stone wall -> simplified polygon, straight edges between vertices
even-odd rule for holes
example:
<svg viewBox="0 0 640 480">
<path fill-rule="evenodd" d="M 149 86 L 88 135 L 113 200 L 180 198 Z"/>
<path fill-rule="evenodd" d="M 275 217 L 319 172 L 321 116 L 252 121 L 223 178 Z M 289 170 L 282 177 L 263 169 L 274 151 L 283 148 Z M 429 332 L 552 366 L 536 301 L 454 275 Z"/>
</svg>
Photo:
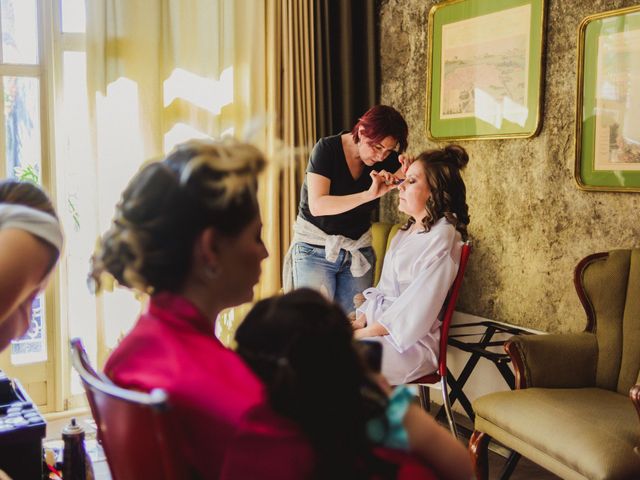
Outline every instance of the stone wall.
<svg viewBox="0 0 640 480">
<path fill-rule="evenodd" d="M 467 141 L 458 142 L 468 150 L 471 160 L 464 174 L 471 217 L 470 231 L 474 246 L 458 309 L 467 313 L 551 332 L 581 331 L 585 324 L 585 317 L 572 283 L 573 269 L 579 259 L 592 252 L 640 246 L 640 193 L 585 192 L 578 189 L 573 177 L 574 156 L 577 43 L 577 28 L 584 17 L 591 14 L 638 4 L 638 0 L 547 0 L 547 19 L 543 125 L 539 135 L 530 139 Z M 405 115 L 410 127 L 410 152 L 415 153 L 438 145 L 427 140 L 424 127 L 427 53 L 427 24 L 430 7 L 441 2 L 430 0 L 388 0 L 380 2 L 380 52 L 382 76 L 381 102 L 395 106 Z M 382 201 L 381 220 L 398 221 L 396 195 Z"/>
</svg>

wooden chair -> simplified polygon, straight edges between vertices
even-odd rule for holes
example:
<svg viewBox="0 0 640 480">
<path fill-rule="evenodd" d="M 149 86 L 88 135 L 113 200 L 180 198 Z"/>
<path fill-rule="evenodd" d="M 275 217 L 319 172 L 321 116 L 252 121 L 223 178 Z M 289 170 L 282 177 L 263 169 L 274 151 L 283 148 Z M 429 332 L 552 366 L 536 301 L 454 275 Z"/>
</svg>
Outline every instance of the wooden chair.
<svg viewBox="0 0 640 480">
<path fill-rule="evenodd" d="M 447 363 L 447 350 L 449 330 L 467 264 L 472 248 L 471 242 L 467 240 L 462 247 L 459 267 L 456 277 L 445 302 L 445 308 L 440 329 L 440 347 L 438 363 L 438 369 L 433 373 L 413 380 L 410 384 L 415 384 L 419 386 L 421 404 L 426 410 L 430 410 L 430 394 L 428 385 L 440 383 L 443 400 L 443 406 L 445 410 L 449 426 L 453 435 L 458 438 L 457 428 L 452 415 L 447 378 L 448 374 Z"/>
<path fill-rule="evenodd" d="M 104 450 L 113 480 L 137 480 L 149 478 L 160 480 L 180 480 L 189 478 L 180 464 L 178 449 L 172 442 L 172 423 L 173 419 L 167 393 L 160 389 L 155 389 L 148 394 L 129 390 L 116 386 L 92 368 L 80 338 L 73 338 L 71 342 L 72 363 L 81 378 L 92 413 L 98 429 L 98 439 Z"/>
</svg>

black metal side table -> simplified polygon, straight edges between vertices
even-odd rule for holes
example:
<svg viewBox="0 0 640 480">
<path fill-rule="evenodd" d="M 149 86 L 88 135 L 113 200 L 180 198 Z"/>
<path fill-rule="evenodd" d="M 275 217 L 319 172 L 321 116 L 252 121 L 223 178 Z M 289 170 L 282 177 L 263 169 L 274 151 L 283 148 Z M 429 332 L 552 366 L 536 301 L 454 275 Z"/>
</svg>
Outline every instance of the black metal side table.
<svg viewBox="0 0 640 480">
<path fill-rule="evenodd" d="M 496 367 L 511 390 L 515 388 L 515 377 L 509 365 L 511 359 L 505 351 L 494 351 L 502 348 L 507 338 L 494 338 L 494 336 L 531 334 L 531 332 L 521 328 L 487 320 L 485 321 L 451 325 L 448 340 L 449 345 L 471 354 L 463 369 L 457 378 L 447 371 L 448 381 L 450 388 L 450 402 L 452 406 L 457 401 L 461 404 L 469 418 L 474 422 L 475 416 L 471 403 L 463 390 L 464 386 L 481 358 L 489 359 Z M 464 333 L 454 333 L 457 329 L 477 328 L 478 332 Z"/>
<path fill-rule="evenodd" d="M 448 340 L 449 345 L 471 354 L 457 379 L 447 368 L 447 376 L 450 389 L 450 403 L 452 407 L 456 400 L 461 404 L 469 418 L 474 422 L 475 416 L 471 403 L 463 390 L 464 386 L 481 358 L 489 359 L 496 367 L 509 387 L 513 390 L 515 386 L 515 377 L 509 365 L 511 359 L 502 347 L 509 336 L 533 334 L 532 332 L 515 326 L 507 325 L 493 321 L 488 320 L 477 322 L 451 325 Z M 520 458 L 520 454 L 512 450 L 499 477 L 502 480 L 508 479 L 515 468 Z M 466 329 L 469 328 L 478 329 L 478 332 L 464 333 L 455 333 L 455 329 Z M 444 411 L 444 407 L 438 412 L 437 417 L 441 416 Z M 458 429 L 468 430 L 459 424 Z M 495 335 L 503 338 L 494 339 Z"/>
</svg>

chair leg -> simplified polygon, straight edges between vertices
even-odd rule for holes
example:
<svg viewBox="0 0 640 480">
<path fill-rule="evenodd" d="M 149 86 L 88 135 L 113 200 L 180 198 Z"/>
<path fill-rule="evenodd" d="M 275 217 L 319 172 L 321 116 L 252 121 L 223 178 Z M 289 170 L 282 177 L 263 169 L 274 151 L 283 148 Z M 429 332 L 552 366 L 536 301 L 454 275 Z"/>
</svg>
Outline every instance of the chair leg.
<svg viewBox="0 0 640 480">
<path fill-rule="evenodd" d="M 489 480 L 488 463 L 488 445 L 490 440 L 490 436 L 483 432 L 475 431 L 473 432 L 473 433 L 469 442 L 469 449 L 472 459 L 473 466 L 475 474 L 477 480 Z"/>
<path fill-rule="evenodd" d="M 515 469 L 519 460 L 521 456 L 518 452 L 512 451 L 506 462 L 500 475 L 500 480 L 508 480 Z"/>
<path fill-rule="evenodd" d="M 441 376 L 441 385 L 443 400 L 443 405 L 445 409 L 450 430 L 455 438 L 459 438 L 457 428 L 455 423 L 453 420 L 452 410 L 449 398 L 448 388 L 446 376 Z"/>
<path fill-rule="evenodd" d="M 430 404 L 430 390 L 428 386 L 424 385 L 419 385 L 419 394 L 420 402 L 422 407 L 425 411 L 429 412 L 431 411 Z"/>
</svg>

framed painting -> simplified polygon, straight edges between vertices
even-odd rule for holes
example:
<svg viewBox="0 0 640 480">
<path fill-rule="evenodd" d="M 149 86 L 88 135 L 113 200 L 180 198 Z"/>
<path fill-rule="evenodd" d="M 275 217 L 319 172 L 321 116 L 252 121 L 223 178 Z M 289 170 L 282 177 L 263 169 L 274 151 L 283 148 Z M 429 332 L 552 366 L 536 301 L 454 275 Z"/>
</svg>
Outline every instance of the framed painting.
<svg viewBox="0 0 640 480">
<path fill-rule="evenodd" d="M 428 137 L 432 140 L 489 139 L 519 137 L 532 137 L 538 133 L 541 125 L 544 38 L 545 26 L 545 0 L 452 0 L 433 6 L 429 14 L 426 127 Z"/>
<path fill-rule="evenodd" d="M 640 5 L 585 17 L 579 28 L 578 39 L 578 80 L 576 118 L 576 150 L 575 177 L 579 187 L 585 190 L 640 192 Z"/>
</svg>

